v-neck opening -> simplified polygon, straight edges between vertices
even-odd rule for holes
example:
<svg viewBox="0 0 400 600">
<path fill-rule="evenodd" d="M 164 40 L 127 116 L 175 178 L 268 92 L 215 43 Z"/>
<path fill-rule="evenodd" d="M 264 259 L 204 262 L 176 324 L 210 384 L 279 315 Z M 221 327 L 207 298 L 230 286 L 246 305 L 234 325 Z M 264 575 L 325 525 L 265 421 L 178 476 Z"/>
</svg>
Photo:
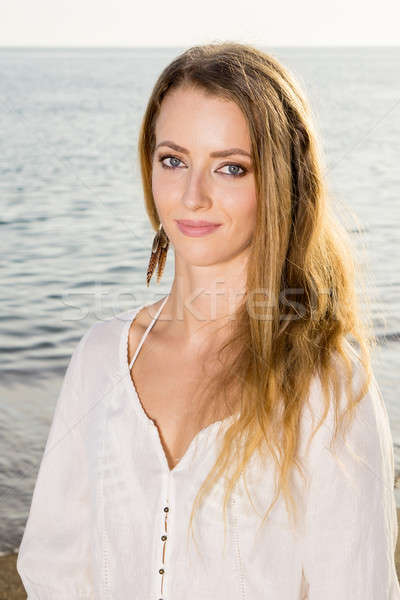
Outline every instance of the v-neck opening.
<svg viewBox="0 0 400 600">
<path fill-rule="evenodd" d="M 127 373 L 127 377 L 124 377 L 127 391 L 133 399 L 133 405 L 137 413 L 144 423 L 155 433 L 157 440 L 157 449 L 162 461 L 166 467 L 167 471 L 171 474 L 181 470 L 183 464 L 192 451 L 195 445 L 205 434 L 215 430 L 217 426 L 221 426 L 234 419 L 234 415 L 230 415 L 222 419 L 213 422 L 199 430 L 191 440 L 179 462 L 171 469 L 168 463 L 167 457 L 164 448 L 162 444 L 160 432 L 154 420 L 148 416 L 140 399 L 135 383 L 131 374 L 131 370 L 138 355 L 148 334 L 157 320 L 169 296 L 167 295 L 141 337 L 130 363 L 128 360 L 128 354 L 129 334 L 131 326 L 138 313 L 144 308 L 148 306 L 144 304 L 135 309 L 127 320 L 127 324 L 123 329 L 123 335 L 121 341 L 121 357 L 123 373 Z"/>
</svg>

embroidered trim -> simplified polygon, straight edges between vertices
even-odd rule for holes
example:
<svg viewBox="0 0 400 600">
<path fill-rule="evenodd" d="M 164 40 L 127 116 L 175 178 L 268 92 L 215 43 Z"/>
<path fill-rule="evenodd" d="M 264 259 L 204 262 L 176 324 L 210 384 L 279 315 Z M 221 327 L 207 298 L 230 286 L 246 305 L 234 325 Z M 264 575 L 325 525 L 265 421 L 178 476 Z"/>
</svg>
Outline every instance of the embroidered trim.
<svg viewBox="0 0 400 600">
<path fill-rule="evenodd" d="M 240 543 L 238 527 L 238 517 L 236 511 L 236 498 L 233 491 L 231 499 L 232 515 L 232 535 L 235 552 L 235 559 L 236 569 L 239 577 L 240 587 L 240 596 L 241 600 L 246 600 L 247 597 L 244 570 L 240 552 Z"/>
</svg>

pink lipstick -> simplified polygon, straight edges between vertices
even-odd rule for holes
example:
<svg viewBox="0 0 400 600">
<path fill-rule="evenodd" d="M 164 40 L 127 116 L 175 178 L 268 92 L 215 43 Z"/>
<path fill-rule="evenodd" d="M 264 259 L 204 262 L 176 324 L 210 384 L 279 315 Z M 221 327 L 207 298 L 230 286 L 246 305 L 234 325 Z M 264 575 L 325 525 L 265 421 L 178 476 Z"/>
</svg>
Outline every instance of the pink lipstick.
<svg viewBox="0 0 400 600">
<path fill-rule="evenodd" d="M 217 229 L 222 223 L 213 223 L 208 221 L 200 220 L 176 220 L 179 230 L 185 235 L 192 237 L 199 237 L 211 233 Z"/>
</svg>

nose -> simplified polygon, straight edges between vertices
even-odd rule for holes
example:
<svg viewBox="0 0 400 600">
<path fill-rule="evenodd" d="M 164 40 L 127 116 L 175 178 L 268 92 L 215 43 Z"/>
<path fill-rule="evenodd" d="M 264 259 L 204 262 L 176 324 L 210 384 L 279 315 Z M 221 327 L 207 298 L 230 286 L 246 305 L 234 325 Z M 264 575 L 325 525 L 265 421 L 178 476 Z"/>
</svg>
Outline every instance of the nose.
<svg viewBox="0 0 400 600">
<path fill-rule="evenodd" d="M 184 205 L 192 210 L 200 208 L 208 208 L 212 203 L 210 192 L 210 186 L 205 169 L 198 169 L 194 169 L 188 170 L 188 174 L 186 180 L 182 200 Z"/>
</svg>

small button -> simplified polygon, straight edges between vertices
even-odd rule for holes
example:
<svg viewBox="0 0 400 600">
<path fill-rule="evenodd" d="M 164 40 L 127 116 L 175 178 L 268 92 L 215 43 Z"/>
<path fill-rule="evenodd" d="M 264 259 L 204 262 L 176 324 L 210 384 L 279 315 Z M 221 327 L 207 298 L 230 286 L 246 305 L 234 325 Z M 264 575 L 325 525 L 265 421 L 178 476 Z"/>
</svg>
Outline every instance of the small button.
<svg viewBox="0 0 400 600">
<path fill-rule="evenodd" d="M 159 571 L 160 574 L 164 574 L 165 570 L 164 572 L 164 569 L 160 568 Z"/>
<path fill-rule="evenodd" d="M 167 536 L 166 535 L 162 535 L 161 538 L 162 542 L 163 541 L 167 540 Z"/>
<path fill-rule="evenodd" d="M 169 511 L 169 507 L 167 506 L 166 507 L 165 506 L 163 510 L 165 511 L 163 512 L 168 512 Z"/>
</svg>

